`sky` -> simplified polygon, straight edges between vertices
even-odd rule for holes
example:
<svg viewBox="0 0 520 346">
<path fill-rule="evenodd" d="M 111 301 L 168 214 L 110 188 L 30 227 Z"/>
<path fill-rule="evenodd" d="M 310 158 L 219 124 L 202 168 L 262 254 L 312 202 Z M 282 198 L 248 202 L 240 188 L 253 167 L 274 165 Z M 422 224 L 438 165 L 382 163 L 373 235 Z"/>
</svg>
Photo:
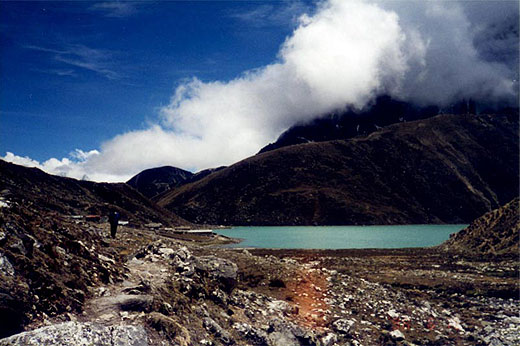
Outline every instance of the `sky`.
<svg viewBox="0 0 520 346">
<path fill-rule="evenodd" d="M 231 164 L 254 154 L 291 126 L 346 107 L 361 108 L 381 94 L 424 105 L 433 104 L 444 106 L 462 98 L 473 98 L 489 104 L 518 106 L 518 1 L 398 1 L 324 0 L 320 1 L 147 1 L 91 2 L 85 1 L 37 2 L 0 1 L 0 157 L 7 161 L 40 168 L 49 173 L 98 181 L 125 181 L 146 168 L 170 165 L 193 171 Z"/>
</svg>

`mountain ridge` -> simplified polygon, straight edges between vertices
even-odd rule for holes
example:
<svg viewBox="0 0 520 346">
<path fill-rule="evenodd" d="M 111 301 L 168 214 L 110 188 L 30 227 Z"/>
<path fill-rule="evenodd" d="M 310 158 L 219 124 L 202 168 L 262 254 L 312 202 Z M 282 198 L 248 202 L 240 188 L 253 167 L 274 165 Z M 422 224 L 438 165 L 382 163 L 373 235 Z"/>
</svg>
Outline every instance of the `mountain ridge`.
<svg viewBox="0 0 520 346">
<path fill-rule="evenodd" d="M 518 125 L 515 117 L 503 116 L 441 115 L 428 119 L 391 125 L 364 137 L 324 142 L 295 145 L 259 154 L 239 162 L 197 182 L 183 186 L 164 195 L 157 203 L 194 222 L 233 225 L 302 225 L 432 223 L 466 223 L 513 198 L 518 186 L 518 139 L 515 133 Z"/>
</svg>

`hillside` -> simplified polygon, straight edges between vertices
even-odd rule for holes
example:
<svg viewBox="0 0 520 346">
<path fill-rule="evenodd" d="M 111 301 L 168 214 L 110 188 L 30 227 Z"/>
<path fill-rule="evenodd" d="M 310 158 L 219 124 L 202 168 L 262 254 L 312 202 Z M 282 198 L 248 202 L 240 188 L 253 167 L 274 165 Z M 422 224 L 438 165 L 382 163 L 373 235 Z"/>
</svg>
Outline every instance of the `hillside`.
<svg viewBox="0 0 520 346">
<path fill-rule="evenodd" d="M 181 185 L 192 177 L 194 173 L 170 166 L 164 166 L 145 170 L 139 173 L 126 182 L 131 186 L 147 197 L 151 198 L 167 191 L 173 188 Z"/>
<path fill-rule="evenodd" d="M 520 221 L 520 200 L 518 197 L 502 206 L 489 212 L 473 221 L 470 226 L 453 235 L 449 240 L 444 243 L 441 247 L 448 250 L 484 255 L 511 254 L 518 255 L 519 249 Z"/>
<path fill-rule="evenodd" d="M 119 260 L 126 254 L 110 246 L 107 224 L 94 219 L 90 221 L 80 217 L 88 215 L 106 216 L 110 210 L 117 210 L 132 228 L 151 222 L 159 222 L 165 225 L 187 225 L 186 221 L 152 203 L 134 189 L 125 184 L 94 183 L 49 175 L 35 168 L 28 168 L 0 161 L 0 338 L 20 331 L 30 321 L 64 313 L 81 312 L 85 301 L 92 293 L 92 286 L 122 278 L 123 273 Z M 130 247 L 130 239 L 125 245 Z"/>
<path fill-rule="evenodd" d="M 16 165 L 0 160 L 0 181 L 1 195 L 12 202 L 27 206 L 32 206 L 42 213 L 53 212 L 66 216 L 79 215 L 108 215 L 110 210 L 116 210 L 120 213 L 123 220 L 127 220 L 135 224 L 141 224 L 151 222 L 158 222 L 168 225 L 183 225 L 187 222 L 168 211 L 157 206 L 125 183 L 97 183 L 50 175 L 36 168 L 28 168 Z"/>
<path fill-rule="evenodd" d="M 158 204 L 193 222 L 233 225 L 298 225 L 448 223 L 466 223 L 512 199 L 518 190 L 518 142 L 516 117 L 497 116 L 442 115 L 417 121 L 391 125 L 369 135 L 346 140 L 294 145 L 254 156 L 208 176 L 200 181 L 180 187 L 162 196 Z"/>
</svg>

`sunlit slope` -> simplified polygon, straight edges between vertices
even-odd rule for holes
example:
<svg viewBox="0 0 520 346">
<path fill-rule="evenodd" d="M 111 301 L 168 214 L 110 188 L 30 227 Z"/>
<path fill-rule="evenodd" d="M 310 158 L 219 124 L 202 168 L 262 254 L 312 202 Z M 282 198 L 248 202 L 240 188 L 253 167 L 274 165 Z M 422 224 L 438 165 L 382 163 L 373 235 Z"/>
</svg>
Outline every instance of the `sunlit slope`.
<svg viewBox="0 0 520 346">
<path fill-rule="evenodd" d="M 493 255 L 502 254 L 509 254 L 518 255 L 519 249 L 520 220 L 519 216 L 520 208 L 520 200 L 518 197 L 510 202 L 500 207 L 489 212 L 473 221 L 468 227 L 454 235 L 446 242 L 441 247 L 445 249 L 454 251 L 469 252 L 475 254 Z"/>
</svg>

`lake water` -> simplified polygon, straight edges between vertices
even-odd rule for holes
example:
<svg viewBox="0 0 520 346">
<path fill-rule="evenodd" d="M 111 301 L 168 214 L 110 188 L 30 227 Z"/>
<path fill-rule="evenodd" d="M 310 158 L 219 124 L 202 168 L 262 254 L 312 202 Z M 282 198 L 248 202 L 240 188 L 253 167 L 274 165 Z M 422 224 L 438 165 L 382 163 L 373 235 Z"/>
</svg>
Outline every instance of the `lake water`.
<svg viewBox="0 0 520 346">
<path fill-rule="evenodd" d="M 215 230 L 215 232 L 224 236 L 243 239 L 239 244 L 232 244 L 228 247 L 248 248 L 246 247 L 297 249 L 338 249 L 361 248 L 404 248 L 437 246 L 449 238 L 450 234 L 455 233 L 468 226 L 461 224 L 453 225 L 408 225 L 386 226 L 316 226 L 252 227 L 234 227 L 230 229 Z"/>
</svg>

